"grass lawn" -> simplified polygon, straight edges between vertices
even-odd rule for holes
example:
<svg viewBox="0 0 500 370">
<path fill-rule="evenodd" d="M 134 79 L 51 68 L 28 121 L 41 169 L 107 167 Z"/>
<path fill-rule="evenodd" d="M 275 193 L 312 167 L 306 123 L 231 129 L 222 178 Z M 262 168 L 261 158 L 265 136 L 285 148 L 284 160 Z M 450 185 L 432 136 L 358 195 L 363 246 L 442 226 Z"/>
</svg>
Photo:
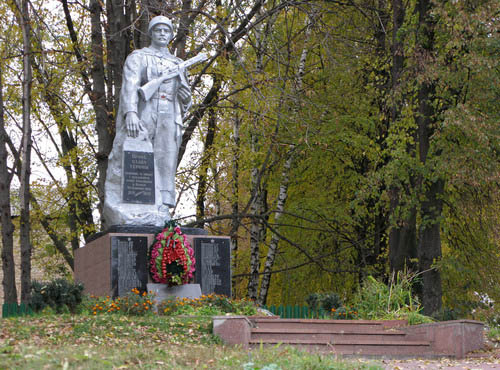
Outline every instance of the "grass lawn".
<svg viewBox="0 0 500 370">
<path fill-rule="evenodd" d="M 84 315 L 53 315 L 0 319 L 0 369 L 54 369 L 112 369 L 139 368 L 186 369 L 241 369 L 245 370 L 262 369 L 268 370 L 285 369 L 381 369 L 376 363 L 366 360 L 349 360 L 343 361 L 330 356 L 313 355 L 286 347 L 262 348 L 249 351 L 241 348 L 224 346 L 219 339 L 211 334 L 211 317 L 171 317 L 151 315 L 141 316 L 129 316 L 120 314 Z"/>
</svg>

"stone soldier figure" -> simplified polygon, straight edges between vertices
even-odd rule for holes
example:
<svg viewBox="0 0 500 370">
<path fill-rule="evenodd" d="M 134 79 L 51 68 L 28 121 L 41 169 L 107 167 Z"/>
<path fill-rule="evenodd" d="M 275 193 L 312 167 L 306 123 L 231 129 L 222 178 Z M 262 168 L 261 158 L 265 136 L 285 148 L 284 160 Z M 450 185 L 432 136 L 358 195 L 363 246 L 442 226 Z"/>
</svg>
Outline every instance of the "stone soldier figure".
<svg viewBox="0 0 500 370">
<path fill-rule="evenodd" d="M 168 46 L 173 37 L 173 29 L 172 22 L 164 16 L 157 16 L 150 21 L 148 31 L 151 38 L 151 46 L 133 51 L 126 59 L 123 71 L 123 79 L 116 125 L 116 135 L 109 160 L 105 188 L 104 216 L 106 227 L 119 224 L 148 225 L 162 226 L 170 218 L 169 207 L 175 206 L 175 177 L 179 147 L 181 142 L 183 126 L 183 116 L 191 105 L 191 91 L 186 78 L 185 68 L 195 63 L 188 61 L 184 62 L 170 53 Z M 123 151 L 127 149 L 135 151 L 150 151 L 154 154 L 155 180 L 154 205 L 131 201 L 124 201 L 122 197 L 123 175 Z M 201 55 L 192 59 L 204 60 L 207 56 Z"/>
</svg>

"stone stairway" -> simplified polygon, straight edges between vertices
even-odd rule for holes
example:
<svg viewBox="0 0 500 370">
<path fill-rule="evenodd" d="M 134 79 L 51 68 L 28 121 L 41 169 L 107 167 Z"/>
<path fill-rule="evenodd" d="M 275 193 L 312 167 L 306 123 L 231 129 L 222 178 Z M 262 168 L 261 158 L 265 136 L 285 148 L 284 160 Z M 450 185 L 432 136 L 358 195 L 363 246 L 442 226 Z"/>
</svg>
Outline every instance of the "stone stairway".
<svg viewBox="0 0 500 370">
<path fill-rule="evenodd" d="M 278 317 L 214 316 L 213 321 L 213 333 L 221 338 L 228 345 L 240 345 L 246 348 L 258 348 L 262 346 L 276 346 L 289 345 L 310 351 L 336 354 L 346 356 L 400 358 L 423 357 L 427 358 L 446 357 L 463 358 L 467 353 L 484 348 L 483 323 L 470 320 L 459 320 L 409 326 L 406 321 L 398 320 L 381 321 L 369 320 L 327 320 L 305 319 L 282 319 Z"/>
<path fill-rule="evenodd" d="M 289 345 L 310 351 L 334 353 L 344 355 L 404 357 L 409 356 L 426 356 L 430 353 L 431 343 L 425 340 L 413 340 L 403 331 L 396 329 L 405 322 L 388 321 L 340 320 L 285 319 L 259 318 L 251 318 L 252 325 L 249 343 L 250 347 L 256 347 L 262 345 Z"/>
</svg>

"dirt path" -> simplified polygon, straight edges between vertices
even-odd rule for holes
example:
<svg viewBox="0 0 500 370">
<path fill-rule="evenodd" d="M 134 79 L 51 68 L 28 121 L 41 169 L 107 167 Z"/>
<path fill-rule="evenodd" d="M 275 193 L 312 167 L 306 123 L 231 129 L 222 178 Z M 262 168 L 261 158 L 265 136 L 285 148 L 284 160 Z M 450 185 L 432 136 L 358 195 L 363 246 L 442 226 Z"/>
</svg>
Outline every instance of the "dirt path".
<svg viewBox="0 0 500 370">
<path fill-rule="evenodd" d="M 381 360 L 384 369 L 391 370 L 423 370 L 432 369 L 461 370 L 465 369 L 470 370 L 485 370 L 500 369 L 500 347 L 496 348 L 491 348 L 490 350 L 469 355 L 467 358 L 459 360 L 445 358 L 436 360 L 421 359 L 399 360 Z"/>
</svg>

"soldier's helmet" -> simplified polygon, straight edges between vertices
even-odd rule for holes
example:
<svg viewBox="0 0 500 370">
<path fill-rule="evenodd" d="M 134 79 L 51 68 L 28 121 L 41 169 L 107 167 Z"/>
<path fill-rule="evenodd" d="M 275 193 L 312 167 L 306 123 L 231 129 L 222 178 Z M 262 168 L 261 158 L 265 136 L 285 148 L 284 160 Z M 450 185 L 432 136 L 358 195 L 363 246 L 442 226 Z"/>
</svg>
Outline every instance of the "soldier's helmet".
<svg viewBox="0 0 500 370">
<path fill-rule="evenodd" d="M 167 25 L 171 30 L 173 34 L 174 30 L 173 25 L 171 21 L 171 20 L 164 16 L 157 16 L 152 19 L 151 20 L 148 27 L 148 34 L 151 35 L 151 30 L 158 24 L 162 24 Z"/>
</svg>

